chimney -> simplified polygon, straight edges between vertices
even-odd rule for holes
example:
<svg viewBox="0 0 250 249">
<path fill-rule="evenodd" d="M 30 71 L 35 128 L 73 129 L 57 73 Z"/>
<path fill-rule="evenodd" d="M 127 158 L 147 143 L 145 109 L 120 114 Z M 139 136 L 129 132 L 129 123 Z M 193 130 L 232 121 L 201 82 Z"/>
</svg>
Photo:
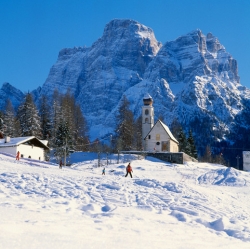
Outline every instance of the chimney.
<svg viewBox="0 0 250 249">
<path fill-rule="evenodd" d="M 5 143 L 9 143 L 10 142 L 10 138 L 11 137 L 7 136 L 5 138 Z"/>
</svg>

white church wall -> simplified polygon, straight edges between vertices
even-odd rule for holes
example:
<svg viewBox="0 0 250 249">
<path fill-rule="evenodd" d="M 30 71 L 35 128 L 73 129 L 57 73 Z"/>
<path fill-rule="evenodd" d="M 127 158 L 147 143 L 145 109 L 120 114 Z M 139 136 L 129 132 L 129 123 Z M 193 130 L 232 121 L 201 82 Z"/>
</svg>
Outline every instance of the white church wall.
<svg viewBox="0 0 250 249">
<path fill-rule="evenodd" d="M 175 144 L 177 143 L 171 140 L 170 141 L 170 151 L 173 152 L 179 152 L 179 148 L 178 144 Z"/>
<path fill-rule="evenodd" d="M 162 141 L 166 141 L 168 144 L 168 148 L 169 146 L 169 144 L 170 138 L 166 132 L 160 124 L 158 123 L 151 131 L 149 135 L 150 135 L 150 139 L 147 140 L 147 144 L 148 146 L 147 150 L 149 151 L 156 152 L 162 152 Z M 157 144 L 158 143 L 160 144 Z"/>
</svg>

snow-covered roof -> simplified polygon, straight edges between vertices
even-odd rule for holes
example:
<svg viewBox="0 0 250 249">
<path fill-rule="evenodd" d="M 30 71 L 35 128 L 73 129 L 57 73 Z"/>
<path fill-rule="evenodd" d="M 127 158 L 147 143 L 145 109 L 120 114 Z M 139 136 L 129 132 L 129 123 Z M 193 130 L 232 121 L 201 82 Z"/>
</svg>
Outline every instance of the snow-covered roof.
<svg viewBox="0 0 250 249">
<path fill-rule="evenodd" d="M 43 142 L 34 136 L 28 136 L 26 137 L 19 137 L 9 138 L 9 140 L 7 143 L 5 137 L 4 139 L 0 139 L 0 147 L 14 147 L 27 142 L 31 142 L 36 146 L 41 147 L 47 149 L 49 149 L 49 147 Z"/>
<path fill-rule="evenodd" d="M 147 93 L 146 93 L 143 98 L 144 99 L 152 99 L 152 97 Z"/>
<path fill-rule="evenodd" d="M 159 124 L 160 122 L 161 124 L 166 132 L 167 132 L 171 139 L 176 142 L 179 143 L 173 135 L 168 126 L 164 124 L 161 120 L 158 120 Z"/>
<path fill-rule="evenodd" d="M 48 140 L 40 140 L 41 142 L 47 146 L 48 144 Z"/>
<path fill-rule="evenodd" d="M 149 133 L 153 130 L 157 123 L 160 123 L 169 136 L 171 140 L 172 140 L 179 144 L 179 143 L 173 135 L 168 126 L 164 124 L 161 120 L 158 120 L 148 133 L 144 139 L 147 137 Z"/>
</svg>

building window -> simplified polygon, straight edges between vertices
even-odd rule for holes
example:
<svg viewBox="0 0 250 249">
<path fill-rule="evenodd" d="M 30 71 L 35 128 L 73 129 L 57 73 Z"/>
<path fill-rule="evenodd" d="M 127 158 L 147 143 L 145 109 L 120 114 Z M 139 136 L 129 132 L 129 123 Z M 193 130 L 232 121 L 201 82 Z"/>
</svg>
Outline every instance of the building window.
<svg viewBox="0 0 250 249">
<path fill-rule="evenodd" d="M 169 151 L 169 145 L 168 141 L 162 141 L 162 151 Z"/>
<path fill-rule="evenodd" d="M 147 118 L 145 118 L 145 123 L 148 123 L 149 119 Z"/>
<path fill-rule="evenodd" d="M 151 135 L 148 135 L 148 139 L 151 139 Z"/>
<path fill-rule="evenodd" d="M 156 140 L 159 141 L 160 139 L 160 134 L 156 134 Z"/>
<path fill-rule="evenodd" d="M 149 110 L 147 108 L 145 111 L 145 115 L 148 115 L 149 114 Z"/>
</svg>

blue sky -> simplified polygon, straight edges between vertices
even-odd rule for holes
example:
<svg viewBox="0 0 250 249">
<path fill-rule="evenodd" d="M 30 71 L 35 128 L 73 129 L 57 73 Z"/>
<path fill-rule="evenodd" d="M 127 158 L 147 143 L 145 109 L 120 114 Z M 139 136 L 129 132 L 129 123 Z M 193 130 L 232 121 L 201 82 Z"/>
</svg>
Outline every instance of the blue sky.
<svg viewBox="0 0 250 249">
<path fill-rule="evenodd" d="M 102 34 L 106 24 L 114 18 L 126 18 L 133 19 L 153 29 L 157 40 L 163 43 L 173 40 L 182 35 L 196 29 L 201 29 L 204 34 L 210 32 L 214 34 L 237 61 L 241 80 L 241 84 L 250 88 L 250 80 L 249 76 L 250 64 L 250 0 L 142 0 L 21 0 L 0 0 L 0 59 L 0 88 L 4 82 L 8 82 L 24 92 L 32 91 L 44 83 L 52 66 L 56 61 L 59 52 L 62 48 L 78 46 L 91 46 Z"/>
</svg>

